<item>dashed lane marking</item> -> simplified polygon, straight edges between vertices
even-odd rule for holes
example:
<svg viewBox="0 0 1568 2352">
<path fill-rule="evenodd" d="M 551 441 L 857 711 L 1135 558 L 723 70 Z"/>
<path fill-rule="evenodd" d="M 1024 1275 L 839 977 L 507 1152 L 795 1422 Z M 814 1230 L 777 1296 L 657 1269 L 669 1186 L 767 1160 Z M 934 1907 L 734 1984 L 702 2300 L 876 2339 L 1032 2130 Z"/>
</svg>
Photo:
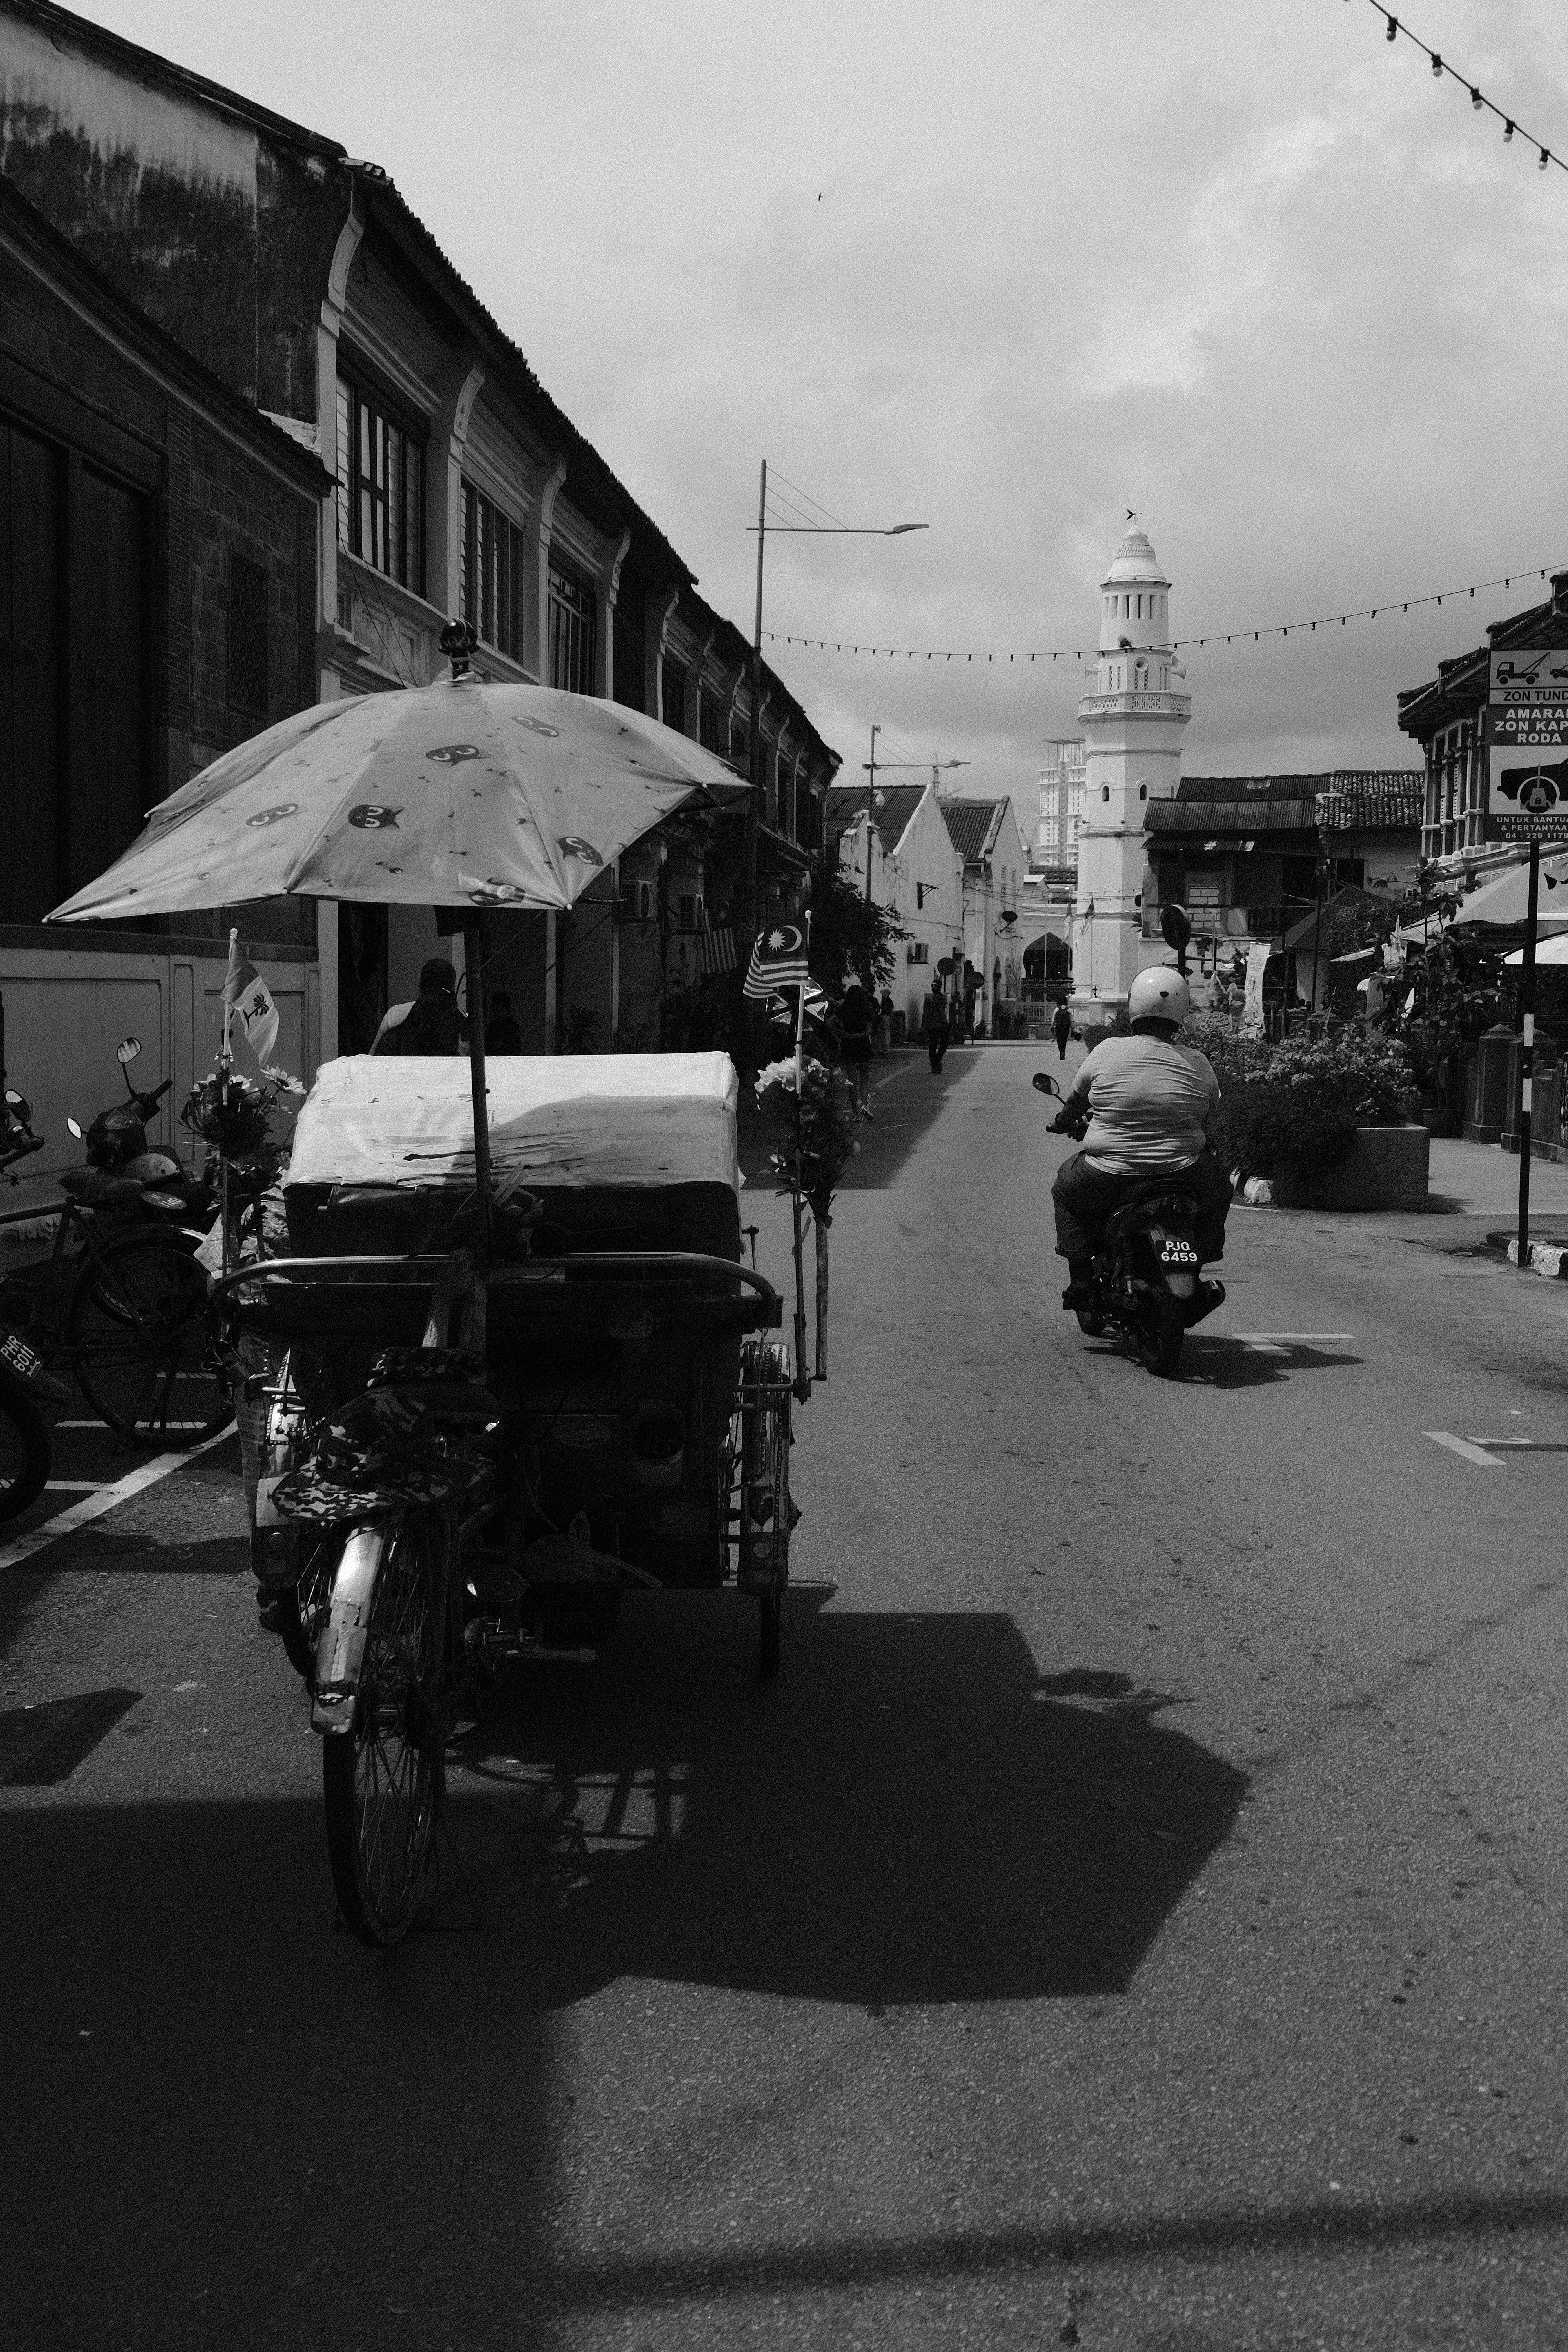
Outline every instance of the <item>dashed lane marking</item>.
<svg viewBox="0 0 1568 2352">
<path fill-rule="evenodd" d="M 1242 1344 L 1265 1345 L 1345 1343 L 1352 1342 L 1355 1335 L 1342 1332 L 1235 1332 L 1225 1335 Z"/>
<path fill-rule="evenodd" d="M 1502 1465 L 1494 1454 L 1480 1444 L 1444 1431 L 1429 1430 L 1422 1433 L 1431 1441 L 1451 1451 L 1475 1466 L 1499 1470 Z"/>
<path fill-rule="evenodd" d="M 203 1443 L 177 1453 L 164 1453 L 142 1464 L 118 1481 L 89 1493 L 54 1517 L 0 1548 L 0 1571 L 16 1565 L 46 1546 L 103 1516 L 215 1446 L 226 1442 L 233 1432 L 226 1430 Z"/>
</svg>

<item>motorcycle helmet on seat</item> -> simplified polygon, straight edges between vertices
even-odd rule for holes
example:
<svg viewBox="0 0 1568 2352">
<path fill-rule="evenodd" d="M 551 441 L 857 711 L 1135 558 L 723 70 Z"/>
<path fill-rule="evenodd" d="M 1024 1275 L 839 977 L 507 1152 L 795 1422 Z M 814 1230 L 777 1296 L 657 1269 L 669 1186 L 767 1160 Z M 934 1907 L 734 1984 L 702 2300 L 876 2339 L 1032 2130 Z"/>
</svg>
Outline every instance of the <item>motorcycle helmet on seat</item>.
<svg viewBox="0 0 1568 2352">
<path fill-rule="evenodd" d="M 1190 992 L 1186 979 L 1173 967 L 1155 967 L 1142 971 L 1132 980 L 1128 999 L 1128 1018 L 1132 1024 L 1148 1018 L 1180 1025 L 1190 1009 Z"/>
</svg>

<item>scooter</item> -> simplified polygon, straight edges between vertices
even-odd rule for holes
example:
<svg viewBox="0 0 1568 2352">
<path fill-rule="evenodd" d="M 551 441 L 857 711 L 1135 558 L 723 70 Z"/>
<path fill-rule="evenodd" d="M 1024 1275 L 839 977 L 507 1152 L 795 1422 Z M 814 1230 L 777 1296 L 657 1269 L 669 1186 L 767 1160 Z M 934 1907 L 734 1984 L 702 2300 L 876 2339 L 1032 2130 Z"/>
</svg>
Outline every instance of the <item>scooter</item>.
<svg viewBox="0 0 1568 2352">
<path fill-rule="evenodd" d="M 52 1435 L 39 1408 L 42 1403 L 67 1405 L 72 1401 L 69 1389 L 45 1370 L 43 1360 L 18 1330 L 0 1321 L 0 1523 L 16 1517 L 42 1493 L 52 1467 Z M 20 1181 L 14 1171 L 16 1162 L 44 1149 L 44 1138 L 31 1129 L 31 1106 L 23 1096 L 5 1086 L 3 1013 L 0 1009 L 0 1170 L 14 1187 Z"/>
<path fill-rule="evenodd" d="M 1224 1301 L 1223 1285 L 1201 1282 L 1202 1259 L 1194 1234 L 1200 1199 L 1194 1187 L 1178 1172 L 1154 1176 L 1131 1188 L 1106 1221 L 1089 1276 L 1090 1298 L 1076 1308 L 1080 1329 L 1096 1338 L 1110 1328 L 1133 1345 L 1148 1370 L 1168 1378 L 1177 1370 L 1187 1328 Z M 1064 1103 L 1050 1129 L 1081 1140 L 1089 1125 L 1086 1118 L 1067 1118 L 1062 1090 L 1047 1074 L 1037 1073 L 1032 1082 L 1036 1089 Z"/>
<path fill-rule="evenodd" d="M 121 1040 L 115 1055 L 124 1072 L 128 1099 L 100 1112 L 85 1131 L 74 1116 L 66 1120 L 69 1133 L 85 1146 L 89 1166 L 64 1176 L 61 1187 L 88 1207 L 134 1210 L 156 1219 L 206 1228 L 217 1208 L 210 1178 L 189 1175 L 174 1153 L 162 1147 L 148 1148 L 145 1128 L 174 1083 L 168 1078 L 155 1088 L 138 1092 L 132 1087 L 129 1066 L 142 1054 L 141 1040 L 132 1035 Z"/>
</svg>

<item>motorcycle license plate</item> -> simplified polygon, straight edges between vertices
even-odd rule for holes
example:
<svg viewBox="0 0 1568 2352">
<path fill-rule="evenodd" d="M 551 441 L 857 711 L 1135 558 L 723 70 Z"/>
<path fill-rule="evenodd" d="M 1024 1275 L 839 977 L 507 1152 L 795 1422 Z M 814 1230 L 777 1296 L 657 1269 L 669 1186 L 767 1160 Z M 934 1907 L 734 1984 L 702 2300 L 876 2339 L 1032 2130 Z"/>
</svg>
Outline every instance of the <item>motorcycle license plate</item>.
<svg viewBox="0 0 1568 2352">
<path fill-rule="evenodd" d="M 24 1381 L 32 1381 L 43 1369 L 42 1360 L 26 1343 L 15 1334 L 7 1334 L 0 1347 L 0 1359 Z"/>
<path fill-rule="evenodd" d="M 1181 1267 L 1195 1269 L 1200 1263 L 1199 1254 L 1193 1244 L 1178 1238 L 1165 1237 L 1160 1244 L 1159 1262 L 1163 1268 Z"/>
</svg>

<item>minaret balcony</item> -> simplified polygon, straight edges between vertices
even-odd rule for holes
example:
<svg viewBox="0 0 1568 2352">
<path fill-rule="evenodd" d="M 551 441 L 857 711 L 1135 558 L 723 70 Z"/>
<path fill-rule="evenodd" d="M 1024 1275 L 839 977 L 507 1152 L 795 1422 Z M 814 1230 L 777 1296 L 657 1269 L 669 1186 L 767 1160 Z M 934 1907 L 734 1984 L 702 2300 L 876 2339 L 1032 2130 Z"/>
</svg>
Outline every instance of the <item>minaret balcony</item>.
<svg viewBox="0 0 1568 2352">
<path fill-rule="evenodd" d="M 1082 696 L 1077 709 L 1079 721 L 1097 717 L 1191 718 L 1191 696 L 1165 691 L 1124 691 Z"/>
</svg>

